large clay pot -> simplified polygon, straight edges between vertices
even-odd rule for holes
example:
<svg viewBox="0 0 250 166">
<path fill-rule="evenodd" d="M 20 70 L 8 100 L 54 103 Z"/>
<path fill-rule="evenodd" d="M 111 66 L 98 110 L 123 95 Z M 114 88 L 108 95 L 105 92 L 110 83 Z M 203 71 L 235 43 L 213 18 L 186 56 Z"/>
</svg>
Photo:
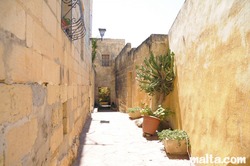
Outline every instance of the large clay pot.
<svg viewBox="0 0 250 166">
<path fill-rule="evenodd" d="M 160 119 L 152 116 L 143 116 L 143 122 L 142 124 L 143 132 L 147 134 L 154 135 L 156 131 L 157 130 L 160 123 Z"/>
<path fill-rule="evenodd" d="M 187 140 L 183 140 L 177 141 L 179 140 L 173 140 L 165 139 L 164 141 L 163 139 L 163 143 L 165 148 L 166 153 L 171 154 L 178 155 L 182 155 L 187 154 L 187 148 L 188 150 L 187 146 L 188 148 L 186 141 Z"/>
</svg>

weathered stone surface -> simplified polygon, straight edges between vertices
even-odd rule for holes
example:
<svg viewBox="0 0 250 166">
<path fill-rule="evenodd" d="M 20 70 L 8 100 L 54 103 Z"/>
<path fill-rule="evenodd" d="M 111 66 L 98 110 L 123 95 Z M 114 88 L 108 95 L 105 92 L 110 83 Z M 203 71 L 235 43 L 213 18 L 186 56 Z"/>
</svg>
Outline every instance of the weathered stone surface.
<svg viewBox="0 0 250 166">
<path fill-rule="evenodd" d="M 38 126 L 37 121 L 36 119 L 33 119 L 29 121 L 16 127 L 13 127 L 7 131 L 6 136 L 6 165 L 21 165 L 22 159 L 26 154 L 30 153 L 37 137 L 37 130 L 38 132 L 37 124 Z"/>
<path fill-rule="evenodd" d="M 36 82 L 42 82 L 41 78 L 42 74 L 42 68 L 41 63 L 42 59 L 41 55 L 26 48 L 26 47 L 15 44 L 13 44 L 12 47 L 9 47 L 7 52 L 9 52 L 9 54 L 6 58 L 7 60 L 6 65 L 8 65 L 8 71 L 6 71 L 10 78 L 12 82 L 19 82 L 19 83 L 31 81 Z"/>
<path fill-rule="evenodd" d="M 51 117 L 52 115 L 51 122 L 53 128 L 54 128 L 58 126 L 64 122 L 62 122 L 63 120 L 63 108 L 61 107 L 57 108 L 56 108 L 52 110 L 52 114 Z"/>
<path fill-rule="evenodd" d="M 43 1 L 39 0 L 18 0 L 21 5 L 24 6 L 25 9 L 27 13 L 32 14 L 33 17 L 34 15 L 34 19 L 37 21 L 41 21 L 42 17 L 42 7 Z"/>
<path fill-rule="evenodd" d="M 43 1 L 42 16 L 42 21 L 43 25 L 50 34 L 51 35 L 54 37 L 56 37 L 56 32 L 58 23 L 54 13 L 51 10 L 48 5 L 45 1 Z M 56 2 L 55 0 L 53 4 L 52 2 L 48 3 L 51 4 L 49 5 L 55 8 L 55 6 L 54 6 Z"/>
<path fill-rule="evenodd" d="M 33 85 L 31 85 L 32 91 L 33 106 L 42 106 L 44 104 L 47 91 L 46 90 L 44 86 L 43 85 L 35 84 Z"/>
<path fill-rule="evenodd" d="M 25 10 L 15 1 L 10 1 L 4 2 L 6 1 L 1 1 L 0 4 L 0 18 L 1 22 L 0 27 L 1 28 L 12 33 L 13 34 L 18 38 L 22 40 L 26 39 L 25 38 L 25 33 L 26 19 Z M 11 20 L 13 21 L 8 21 Z"/>
<path fill-rule="evenodd" d="M 93 88 L 89 88 L 89 79 L 94 77 L 91 60 L 91 46 L 89 42 L 91 28 L 90 25 L 91 14 L 85 11 L 92 11 L 89 0 L 83 0 L 85 21 L 86 33 L 83 39 L 71 42 L 62 30 L 60 26 L 61 20 L 61 1 L 35 0 L 15 0 L 6 2 L 0 2 L 0 17 L 1 21 L 0 30 L 0 123 L 0 166 L 14 165 L 61 165 L 70 163 L 76 154 L 71 152 L 76 150 L 75 143 L 79 132 L 72 132 L 74 127 L 79 128 L 79 124 L 84 124 L 85 119 L 80 117 L 85 115 L 93 106 L 93 102 L 83 105 L 78 103 L 82 96 L 87 100 L 93 92 Z M 88 90 L 83 94 L 78 91 L 83 84 Z M 77 112 L 78 121 L 75 125 L 75 112 Z M 65 112 L 62 105 L 69 103 Z M 73 106 L 79 111 L 73 110 Z"/>
<path fill-rule="evenodd" d="M 42 60 L 42 77 L 44 82 L 47 82 L 53 85 L 58 85 L 60 82 L 60 66 L 54 62 L 55 61 L 49 59 L 45 57 L 43 57 Z"/>
<path fill-rule="evenodd" d="M 139 47 L 135 48 L 131 48 L 131 44 L 127 44 L 119 54 L 115 61 L 115 72 L 116 80 L 115 78 L 116 91 L 118 103 L 119 111 L 126 112 L 128 107 L 138 107 L 138 106 L 142 107 L 142 102 L 150 106 L 152 105 L 152 101 L 150 97 L 142 91 L 141 91 L 138 83 L 136 80 L 136 66 L 139 66 L 143 64 L 144 59 L 150 55 L 150 52 L 154 53 L 154 55 L 158 55 L 165 54 L 168 48 L 168 39 L 167 35 L 152 35 L 142 43 Z"/>
<path fill-rule="evenodd" d="M 2 124 L 8 122 L 14 122 L 20 120 L 21 118 L 29 116 L 32 110 L 32 92 L 30 86 L 22 85 L 8 85 L 0 84 L 0 111 L 0 124 Z"/>
<path fill-rule="evenodd" d="M 57 152 L 58 151 L 58 147 L 59 147 L 63 140 L 63 127 L 61 124 L 61 126 L 54 130 L 50 139 L 50 143 L 51 151 L 53 154 Z"/>
<path fill-rule="evenodd" d="M 5 78 L 5 73 L 4 58 L 4 46 L 2 42 L 0 42 L 0 80 L 4 80 Z"/>
<path fill-rule="evenodd" d="M 206 154 L 215 154 L 219 157 L 232 156 L 245 156 L 249 159 L 250 153 L 249 125 L 250 109 L 249 101 L 250 77 L 249 73 L 250 54 L 249 50 L 250 46 L 249 38 L 250 28 L 249 24 L 250 16 L 249 10 L 250 6 L 250 1 L 245 0 L 241 1 L 208 1 L 204 3 L 192 0 L 187 0 L 177 17 L 169 32 L 169 40 L 170 48 L 175 52 L 176 66 L 176 84 L 171 101 L 171 105 L 179 115 L 177 119 L 179 126 L 186 130 L 190 137 L 192 148 L 192 156 L 203 156 Z M 193 122 L 189 120 L 196 118 Z"/>
<path fill-rule="evenodd" d="M 60 99 L 63 104 L 68 98 L 68 93 L 67 89 L 68 87 L 64 85 L 61 85 L 60 88 Z"/>
<path fill-rule="evenodd" d="M 28 47 L 32 47 L 33 43 L 33 18 L 29 15 L 27 13 L 26 17 L 27 15 L 26 24 L 26 46 Z"/>
<path fill-rule="evenodd" d="M 48 85 L 47 88 L 47 101 L 49 105 L 50 103 L 50 105 L 59 101 L 60 93 L 60 86 L 58 85 Z"/>
</svg>

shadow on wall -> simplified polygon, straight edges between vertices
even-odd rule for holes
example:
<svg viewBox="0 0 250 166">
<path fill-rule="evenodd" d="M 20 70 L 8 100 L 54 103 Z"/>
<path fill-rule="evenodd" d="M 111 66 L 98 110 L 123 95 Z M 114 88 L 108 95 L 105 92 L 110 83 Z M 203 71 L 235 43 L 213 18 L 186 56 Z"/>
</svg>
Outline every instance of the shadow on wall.
<svg viewBox="0 0 250 166">
<path fill-rule="evenodd" d="M 171 100 L 171 105 L 170 103 L 171 108 L 175 111 L 175 118 L 173 124 L 175 125 L 172 127 L 182 130 L 182 119 L 180 107 L 179 96 L 179 87 L 178 72 L 177 67 L 175 67 L 175 71 L 176 77 L 175 75 L 174 89 Z"/>
<path fill-rule="evenodd" d="M 164 125 L 163 128 L 169 128 L 168 126 L 173 129 L 181 129 L 182 131 L 182 118 L 180 109 L 179 96 L 179 88 L 178 75 L 177 68 L 175 68 L 175 72 L 176 74 L 174 84 L 174 88 L 172 92 L 167 96 L 163 104 L 164 107 L 170 107 L 171 110 L 175 112 L 176 113 L 166 120 L 170 122 L 166 123 L 168 125 Z"/>
</svg>

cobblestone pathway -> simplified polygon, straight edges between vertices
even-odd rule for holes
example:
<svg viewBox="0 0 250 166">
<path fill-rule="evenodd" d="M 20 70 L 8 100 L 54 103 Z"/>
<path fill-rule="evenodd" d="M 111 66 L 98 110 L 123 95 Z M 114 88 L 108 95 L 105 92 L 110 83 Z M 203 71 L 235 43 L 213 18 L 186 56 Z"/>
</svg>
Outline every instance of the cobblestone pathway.
<svg viewBox="0 0 250 166">
<path fill-rule="evenodd" d="M 142 129 L 137 127 L 133 121 L 129 119 L 127 114 L 122 113 L 118 112 L 96 112 L 92 114 L 90 119 L 86 122 L 85 127 L 83 133 L 81 137 L 81 149 L 78 157 L 73 166 L 190 166 L 189 160 L 182 160 L 170 159 L 167 157 L 162 144 L 159 140 L 148 140 L 142 136 Z"/>
</svg>

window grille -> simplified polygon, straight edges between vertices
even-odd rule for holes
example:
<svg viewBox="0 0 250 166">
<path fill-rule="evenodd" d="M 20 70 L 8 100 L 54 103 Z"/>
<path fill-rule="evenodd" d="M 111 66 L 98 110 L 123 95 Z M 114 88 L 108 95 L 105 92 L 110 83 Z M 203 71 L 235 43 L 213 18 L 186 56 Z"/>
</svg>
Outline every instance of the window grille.
<svg viewBox="0 0 250 166">
<path fill-rule="evenodd" d="M 62 29 L 69 38 L 73 41 L 73 40 L 77 40 L 83 38 L 85 35 L 86 30 L 84 22 L 83 9 L 82 4 L 80 0 L 62 0 L 62 10 L 61 25 Z"/>
<path fill-rule="evenodd" d="M 102 66 L 109 66 L 109 55 L 102 55 Z"/>
</svg>

